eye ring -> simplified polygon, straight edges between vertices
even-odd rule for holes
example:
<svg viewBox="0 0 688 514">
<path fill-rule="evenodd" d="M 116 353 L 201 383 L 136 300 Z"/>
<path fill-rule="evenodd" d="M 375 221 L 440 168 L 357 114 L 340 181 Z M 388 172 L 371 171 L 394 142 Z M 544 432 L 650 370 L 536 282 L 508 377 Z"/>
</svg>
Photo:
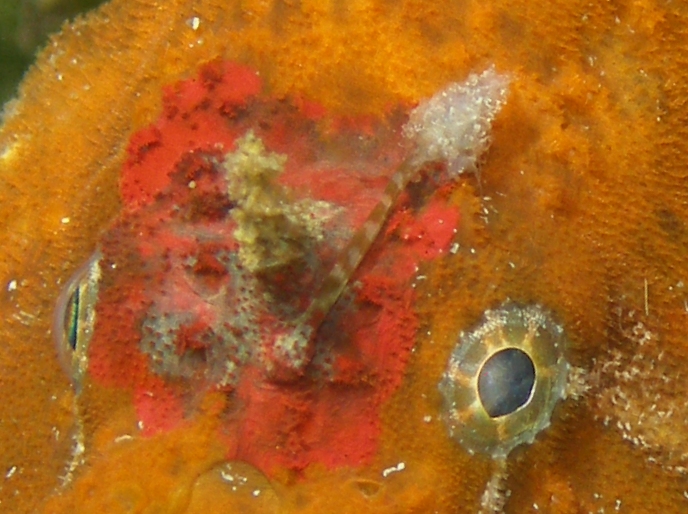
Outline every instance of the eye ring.
<svg viewBox="0 0 688 514">
<path fill-rule="evenodd" d="M 97 301 L 100 276 L 100 252 L 96 251 L 72 276 L 62 290 L 57 299 L 53 322 L 53 335 L 61 365 L 76 387 L 80 386 L 87 367 L 87 349 L 92 336 L 95 322 L 95 306 Z"/>
<path fill-rule="evenodd" d="M 459 342 L 451 354 L 446 370 L 438 386 L 443 399 L 443 417 L 451 437 L 459 442 L 470 453 L 483 453 L 502 460 L 517 446 L 532 442 L 538 433 L 549 426 L 552 413 L 557 402 L 563 398 L 569 366 L 565 359 L 565 352 L 568 345 L 563 328 L 553 320 L 550 314 L 538 305 L 522 306 L 508 302 L 496 309 L 486 311 L 482 322 L 470 331 L 461 333 Z"/>
</svg>

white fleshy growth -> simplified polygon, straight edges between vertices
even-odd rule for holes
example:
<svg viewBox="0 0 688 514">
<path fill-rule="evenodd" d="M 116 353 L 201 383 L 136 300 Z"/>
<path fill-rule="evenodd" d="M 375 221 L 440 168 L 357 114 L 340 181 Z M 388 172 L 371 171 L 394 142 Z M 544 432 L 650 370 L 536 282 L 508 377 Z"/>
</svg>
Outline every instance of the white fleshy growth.
<svg viewBox="0 0 688 514">
<path fill-rule="evenodd" d="M 487 483 L 481 499 L 481 507 L 477 514 L 502 514 L 507 501 L 511 493 L 506 487 L 506 481 L 508 477 L 506 460 L 501 459 L 496 462 L 496 467 L 491 477 Z"/>
<path fill-rule="evenodd" d="M 506 101 L 509 78 L 496 72 L 494 67 L 490 67 L 481 74 L 471 74 L 463 83 L 452 83 L 429 99 L 422 102 L 411 112 L 408 123 L 404 127 L 404 135 L 416 144 L 415 164 L 419 165 L 434 161 L 446 161 L 451 174 L 459 174 L 465 171 L 477 171 L 478 159 L 489 146 L 491 126 L 494 119 Z"/>
</svg>

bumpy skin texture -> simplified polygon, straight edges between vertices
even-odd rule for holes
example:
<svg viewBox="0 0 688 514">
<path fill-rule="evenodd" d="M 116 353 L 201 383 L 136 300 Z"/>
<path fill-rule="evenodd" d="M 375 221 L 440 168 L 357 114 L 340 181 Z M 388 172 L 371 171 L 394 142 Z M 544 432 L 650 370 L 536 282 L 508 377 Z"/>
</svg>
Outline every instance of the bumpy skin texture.
<svg viewBox="0 0 688 514">
<path fill-rule="evenodd" d="M 174 1 L 164 2 L 117 1 L 58 35 L 26 79 L 16 104 L 8 107 L 0 138 L 0 224 L 3 240 L 0 276 L 5 286 L 0 297 L 2 320 L 0 434 L 2 441 L 2 508 L 12 512 L 34 512 L 58 485 L 71 449 L 73 391 L 59 366 L 48 334 L 54 302 L 65 279 L 91 252 L 100 234 L 121 209 L 118 182 L 130 135 L 159 118 L 163 86 L 195 76 L 199 64 L 218 58 L 236 60 L 258 70 L 271 97 L 300 97 L 319 104 L 332 116 L 363 115 L 379 120 L 391 105 L 414 103 L 445 85 L 491 64 L 512 74 L 510 98 L 493 130 L 493 146 L 481 169 L 482 192 L 492 200 L 480 200 L 470 179 L 461 181 L 447 194 L 463 216 L 456 238 L 460 251 L 424 269 L 413 310 L 422 322 L 402 386 L 382 407 L 380 446 L 372 462 L 359 469 L 313 467 L 295 484 L 286 473 L 267 482 L 253 468 L 242 472 L 263 491 L 258 497 L 236 494 L 211 471 L 226 455 L 214 432 L 224 399 L 212 396 L 194 422 L 150 438 L 137 438 L 125 447 L 112 444 L 116 437 L 136 432 L 132 394 L 91 383 L 79 399 L 90 464 L 67 494 L 54 498 L 46 510 L 123 512 L 132 501 L 174 512 L 269 512 L 278 506 L 289 512 L 412 512 L 476 512 L 492 463 L 469 455 L 449 439 L 438 415 L 441 402 L 436 387 L 459 331 L 476 323 L 484 310 L 510 299 L 540 303 L 555 312 L 571 339 L 571 363 L 587 370 L 590 392 L 579 401 L 566 401 L 555 413 L 552 425 L 534 444 L 509 456 L 507 487 L 511 492 L 505 511 L 585 512 L 618 508 L 632 512 L 683 512 L 685 504 L 685 376 L 679 366 L 688 353 L 685 342 L 686 208 L 686 13 L 680 4 L 517 1 L 495 2 L 265 2 Z M 405 469 L 382 478 L 381 471 L 404 461 Z"/>
</svg>

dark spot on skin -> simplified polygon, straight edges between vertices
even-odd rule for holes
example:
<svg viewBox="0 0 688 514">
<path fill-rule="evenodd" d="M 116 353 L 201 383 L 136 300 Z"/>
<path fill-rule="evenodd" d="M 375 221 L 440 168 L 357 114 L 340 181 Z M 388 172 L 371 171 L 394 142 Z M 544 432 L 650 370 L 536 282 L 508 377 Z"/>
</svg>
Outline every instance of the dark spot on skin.
<svg viewBox="0 0 688 514">
<path fill-rule="evenodd" d="M 685 224 L 675 213 L 668 209 L 657 209 L 655 212 L 660 228 L 671 238 L 675 239 L 679 239 L 685 242 L 686 236 L 686 228 Z"/>
</svg>

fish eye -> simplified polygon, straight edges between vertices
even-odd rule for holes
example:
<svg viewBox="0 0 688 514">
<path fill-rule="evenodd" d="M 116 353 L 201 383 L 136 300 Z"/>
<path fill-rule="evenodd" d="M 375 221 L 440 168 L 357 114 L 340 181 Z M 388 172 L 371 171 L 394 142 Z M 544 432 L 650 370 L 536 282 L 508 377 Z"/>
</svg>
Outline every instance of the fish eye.
<svg viewBox="0 0 688 514">
<path fill-rule="evenodd" d="M 92 336 L 95 319 L 95 307 L 97 300 L 100 275 L 100 252 L 95 252 L 89 260 L 85 263 L 74 273 L 61 292 L 58 298 L 54 315 L 53 332 L 60 361 L 67 374 L 71 377 L 76 385 L 80 384 L 86 369 L 88 344 Z"/>
<path fill-rule="evenodd" d="M 507 302 L 497 309 L 486 311 L 483 321 L 471 330 L 461 334 L 457 345 L 451 355 L 445 372 L 438 386 L 444 401 L 442 414 L 450 436 L 472 453 L 485 453 L 496 459 L 504 459 L 517 445 L 532 443 L 536 435 L 548 426 L 555 406 L 564 397 L 568 368 L 565 356 L 567 341 L 562 327 L 555 322 L 549 313 L 537 305 L 521 306 Z"/>
<path fill-rule="evenodd" d="M 532 396 L 536 375 L 535 367 L 531 358 L 522 350 L 515 348 L 507 348 L 494 354 L 487 359 L 480 370 L 478 376 L 478 396 L 484 408 L 492 419 L 510 414 L 526 404 Z"/>
</svg>

